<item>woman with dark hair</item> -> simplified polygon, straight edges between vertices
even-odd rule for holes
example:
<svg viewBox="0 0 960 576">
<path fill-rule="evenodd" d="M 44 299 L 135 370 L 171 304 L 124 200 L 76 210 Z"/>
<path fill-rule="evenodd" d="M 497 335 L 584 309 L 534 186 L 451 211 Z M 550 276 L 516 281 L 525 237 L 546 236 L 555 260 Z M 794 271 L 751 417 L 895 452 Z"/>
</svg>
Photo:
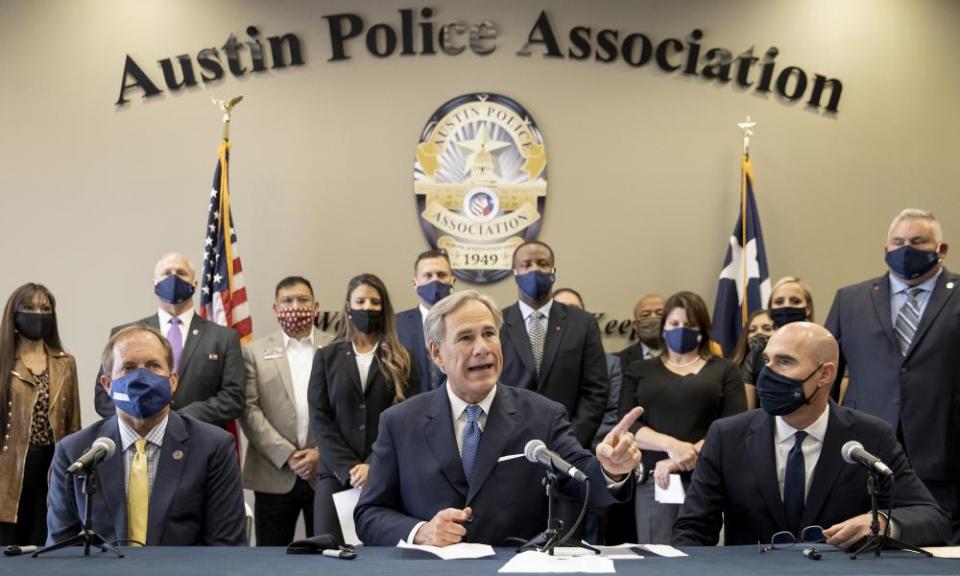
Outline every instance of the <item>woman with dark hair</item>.
<svg viewBox="0 0 960 576">
<path fill-rule="evenodd" d="M 679 292 L 666 300 L 660 326 L 662 354 L 658 358 L 636 361 L 625 367 L 620 399 L 620 412 L 622 416 L 637 405 L 646 408 L 635 429 L 635 436 L 643 452 L 642 461 L 643 473 L 637 485 L 635 503 L 638 542 L 670 544 L 673 520 L 679 511 L 679 504 L 663 504 L 655 501 L 655 485 L 667 489 L 672 474 L 679 474 L 685 489 L 688 484 L 707 430 L 714 420 L 741 412 L 745 409 L 745 397 L 739 370 L 731 361 L 718 357 L 711 352 L 711 324 L 706 305 L 701 297 L 691 292 Z"/>
<path fill-rule="evenodd" d="M 16 289 L 7 301 L 0 324 L 0 545 L 19 544 L 43 545 L 46 539 L 46 517 L 47 477 L 56 442 L 65 436 L 80 429 L 80 413 L 75 359 L 63 350 L 58 332 L 55 299 L 48 289 L 40 284 L 28 283 Z"/>
<path fill-rule="evenodd" d="M 758 309 L 750 314 L 738 340 L 731 360 L 739 367 L 744 380 L 747 409 L 751 410 L 758 407 L 755 387 L 748 373 L 750 366 L 757 359 L 764 349 L 769 338 L 774 333 L 775 329 L 769 310 L 765 309 Z"/>
<path fill-rule="evenodd" d="M 368 460 L 377 434 L 381 412 L 419 389 L 419 376 L 412 364 L 412 353 L 400 344 L 394 322 L 394 312 L 386 287 L 376 275 L 362 274 L 351 279 L 348 284 L 341 322 L 335 342 L 317 351 L 311 372 L 308 395 L 312 427 L 320 454 L 315 492 L 314 534 L 330 533 L 343 542 L 332 494 L 351 488 L 362 488 L 366 481 L 369 467 Z"/>
</svg>

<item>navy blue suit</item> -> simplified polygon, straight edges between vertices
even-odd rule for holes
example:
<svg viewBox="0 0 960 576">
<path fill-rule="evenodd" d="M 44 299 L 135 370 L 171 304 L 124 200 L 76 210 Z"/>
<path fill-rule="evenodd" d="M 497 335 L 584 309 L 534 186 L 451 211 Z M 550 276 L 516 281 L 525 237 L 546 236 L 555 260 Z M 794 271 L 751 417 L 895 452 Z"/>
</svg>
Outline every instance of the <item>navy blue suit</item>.
<svg viewBox="0 0 960 576">
<path fill-rule="evenodd" d="M 589 447 L 601 423 L 608 401 L 610 385 L 606 359 L 599 331 L 593 316 L 583 311 L 554 301 L 551 306 L 544 346 L 541 371 L 537 374 L 527 328 L 518 303 L 503 309 L 504 324 L 500 334 L 504 363 L 500 381 L 505 384 L 535 391 L 565 406 L 574 434 L 584 447 Z"/>
<path fill-rule="evenodd" d="M 425 392 L 431 390 L 430 367 L 431 362 L 425 342 L 423 327 L 423 319 L 419 306 L 399 312 L 395 315 L 395 322 L 399 340 L 411 353 L 412 360 L 417 369 L 420 380 L 420 390 L 410 390 L 411 395 L 421 391 Z"/>
<path fill-rule="evenodd" d="M 673 544 L 678 545 L 716 545 L 723 524 L 726 545 L 752 545 L 758 542 L 768 543 L 775 532 L 789 530 L 778 483 L 774 444 L 775 418 L 760 410 L 754 410 L 717 420 L 709 428 L 684 502 L 673 527 Z M 826 433 L 806 499 L 800 526 L 818 525 L 825 528 L 871 510 L 866 488 L 867 472 L 862 466 L 845 463 L 841 457 L 841 448 L 849 440 L 861 441 L 867 451 L 880 457 L 894 472 L 896 485 L 893 517 L 901 529 L 901 539 L 916 545 L 942 544 L 946 535 L 947 519 L 911 467 L 891 429 L 883 420 L 831 403 Z M 884 512 L 889 504 L 889 492 L 884 490 L 879 499 Z"/>
<path fill-rule="evenodd" d="M 156 475 L 150 494 L 146 545 L 190 546 L 195 545 L 245 545 L 245 507 L 233 437 L 222 429 L 171 411 L 162 443 Z M 57 443 L 51 468 L 47 519 L 49 544 L 79 533 L 84 513 L 84 497 L 80 476 L 68 479 L 65 470 L 99 437 L 110 437 L 116 444 L 117 450 L 113 457 L 100 463 L 95 472 L 99 488 L 93 499 L 93 529 L 111 543 L 127 539 L 126 482 L 118 423 L 116 415 L 68 436 Z"/>
<path fill-rule="evenodd" d="M 445 387 L 411 398 L 381 414 L 379 434 L 374 445 L 370 473 L 355 512 L 358 535 L 366 545 L 395 545 L 399 539 L 407 539 L 412 528 L 420 521 L 429 521 L 442 509 L 472 507 L 475 518 L 467 526 L 465 541 L 501 545 L 509 537 L 528 539 L 546 529 L 547 501 L 541 482 L 545 470 L 522 457 L 498 462 L 500 457 L 522 453 L 528 440 L 541 439 L 551 449 L 588 474 L 591 479 L 590 505 L 602 508 L 618 500 L 607 488 L 600 465 L 574 438 L 563 406 L 530 391 L 499 385 L 483 431 L 473 485 L 468 488 L 456 442 L 450 404 Z M 561 482 L 561 489 L 582 499 L 582 485 L 567 479 Z M 617 493 L 628 499 L 633 490 L 631 480 Z"/>
</svg>

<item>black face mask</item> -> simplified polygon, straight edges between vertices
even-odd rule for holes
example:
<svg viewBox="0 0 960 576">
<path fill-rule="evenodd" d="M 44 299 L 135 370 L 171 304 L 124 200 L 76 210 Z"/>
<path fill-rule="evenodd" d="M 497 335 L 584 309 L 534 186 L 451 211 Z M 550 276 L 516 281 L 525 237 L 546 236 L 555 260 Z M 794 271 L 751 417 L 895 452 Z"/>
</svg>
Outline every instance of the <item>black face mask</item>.
<svg viewBox="0 0 960 576">
<path fill-rule="evenodd" d="M 823 367 L 822 363 L 804 379 L 795 379 L 777 373 L 765 366 L 761 369 L 755 384 L 761 408 L 771 415 L 778 416 L 788 415 L 809 403 L 819 391 L 819 386 L 809 397 L 805 397 L 802 386 Z"/>
<path fill-rule="evenodd" d="M 748 349 L 752 351 L 757 349 L 764 350 L 769 338 L 766 334 L 759 333 L 753 335 L 748 338 L 747 343 Z"/>
<path fill-rule="evenodd" d="M 18 333 L 29 340 L 35 341 L 44 340 L 49 337 L 52 333 L 54 325 L 54 314 L 46 312 L 40 312 L 18 311 L 15 316 L 15 325 Z"/>
<path fill-rule="evenodd" d="M 348 313 L 350 320 L 359 331 L 365 334 L 381 333 L 383 329 L 384 317 L 382 310 L 358 310 L 350 309 Z"/>
<path fill-rule="evenodd" d="M 781 307 L 779 308 L 773 308 L 768 311 L 773 323 L 776 329 L 793 322 L 803 321 L 807 319 L 807 311 L 805 307 Z"/>
</svg>

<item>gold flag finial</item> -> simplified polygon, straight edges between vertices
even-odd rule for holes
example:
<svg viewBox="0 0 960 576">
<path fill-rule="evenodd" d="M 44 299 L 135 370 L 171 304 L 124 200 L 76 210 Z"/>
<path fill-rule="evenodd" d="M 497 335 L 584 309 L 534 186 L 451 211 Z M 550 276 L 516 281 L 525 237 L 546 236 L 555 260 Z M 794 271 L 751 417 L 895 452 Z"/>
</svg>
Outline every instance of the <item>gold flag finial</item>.
<svg viewBox="0 0 960 576">
<path fill-rule="evenodd" d="M 210 99 L 223 113 L 222 119 L 223 127 L 223 140 L 229 140 L 229 128 L 232 110 L 243 98 L 243 96 L 236 96 L 226 100 L 214 98 Z"/>
<path fill-rule="evenodd" d="M 756 126 L 756 122 L 751 120 L 751 116 L 747 114 L 746 121 L 737 124 L 743 133 L 743 153 L 745 156 L 749 156 L 750 142 L 750 138 L 754 133 L 751 129 Z"/>
</svg>

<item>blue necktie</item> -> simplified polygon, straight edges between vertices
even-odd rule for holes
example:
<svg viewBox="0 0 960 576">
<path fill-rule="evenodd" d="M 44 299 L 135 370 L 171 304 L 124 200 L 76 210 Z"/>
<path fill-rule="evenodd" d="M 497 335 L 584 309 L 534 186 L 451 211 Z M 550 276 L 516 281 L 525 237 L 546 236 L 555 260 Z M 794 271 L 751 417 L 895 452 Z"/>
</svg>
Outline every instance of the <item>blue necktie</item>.
<svg viewBox="0 0 960 576">
<path fill-rule="evenodd" d="M 796 431 L 795 436 L 795 443 L 788 455 L 784 483 L 783 500 L 788 527 L 794 535 L 799 536 L 801 519 L 804 510 L 805 496 L 805 462 L 802 447 L 803 441 L 808 434 L 804 431 Z"/>
<path fill-rule="evenodd" d="M 467 422 L 464 430 L 462 450 L 462 463 L 466 479 L 469 486 L 473 481 L 473 476 L 479 452 L 479 447 L 482 435 L 478 420 L 484 410 L 478 405 L 468 405 L 465 409 L 467 416 Z"/>
</svg>

